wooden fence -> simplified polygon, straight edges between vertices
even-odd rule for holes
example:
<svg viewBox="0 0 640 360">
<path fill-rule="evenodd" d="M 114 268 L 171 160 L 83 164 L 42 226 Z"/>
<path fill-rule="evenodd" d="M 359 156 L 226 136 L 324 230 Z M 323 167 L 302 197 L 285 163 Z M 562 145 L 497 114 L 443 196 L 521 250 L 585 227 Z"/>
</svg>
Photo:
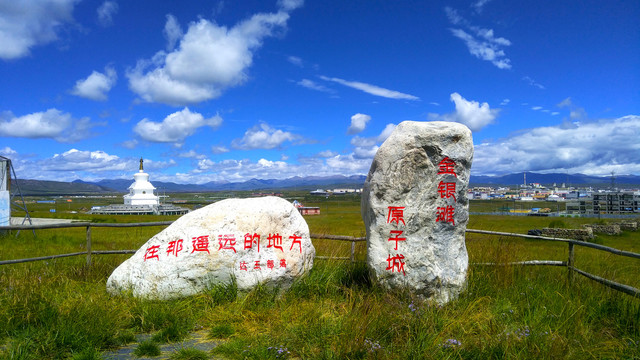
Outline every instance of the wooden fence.
<svg viewBox="0 0 640 360">
<path fill-rule="evenodd" d="M 531 266 L 536 265 L 559 266 L 567 267 L 569 284 L 573 283 L 574 272 L 618 291 L 640 298 L 640 290 L 631 286 L 623 284 L 588 273 L 575 267 L 575 257 L 574 246 L 580 246 L 587 247 L 617 255 L 640 259 L 640 254 L 621 250 L 601 245 L 578 240 L 511 233 L 482 230 L 466 229 L 466 233 L 472 233 L 542 240 L 548 241 L 563 242 L 568 244 L 568 261 L 556 261 L 536 260 L 506 263 L 471 263 L 475 266 L 507 266 L 514 265 Z M 90 223 L 86 222 L 40 225 L 20 225 L 0 227 L 0 231 L 5 230 L 29 230 L 82 227 L 86 228 L 86 251 L 24 259 L 17 259 L 0 261 L 0 265 L 12 264 L 46 260 L 66 257 L 86 255 L 87 266 L 92 264 L 92 255 L 119 254 L 133 254 L 137 250 L 120 250 L 92 251 L 91 228 L 96 227 L 130 227 L 163 226 L 171 225 L 172 221 L 162 222 L 128 223 Z M 355 243 L 366 241 L 366 237 L 357 237 L 323 234 L 309 234 L 312 239 L 321 239 L 351 242 L 351 248 L 350 257 L 338 257 L 316 256 L 317 259 L 345 260 L 355 261 Z"/>
</svg>

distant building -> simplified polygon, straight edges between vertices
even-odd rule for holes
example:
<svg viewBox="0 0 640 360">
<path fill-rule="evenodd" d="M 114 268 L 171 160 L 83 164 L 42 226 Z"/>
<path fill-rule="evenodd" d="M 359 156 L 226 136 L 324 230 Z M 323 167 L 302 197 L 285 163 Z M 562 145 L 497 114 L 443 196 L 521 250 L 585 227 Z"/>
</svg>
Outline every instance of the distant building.
<svg viewBox="0 0 640 360">
<path fill-rule="evenodd" d="M 143 169 L 143 160 L 141 157 L 139 172 L 134 175 L 134 182 L 129 187 L 129 194 L 123 196 L 125 205 L 151 205 L 149 206 L 159 205 L 159 197 L 154 194 L 155 187 L 149 182 L 149 174 L 145 173 Z"/>
<path fill-rule="evenodd" d="M 617 192 L 595 193 L 590 197 L 579 198 L 568 201 L 566 205 L 567 213 L 572 214 L 623 214 L 634 215 L 640 213 L 640 192 Z"/>
<path fill-rule="evenodd" d="M 141 215 L 145 214 L 166 215 L 181 215 L 190 211 L 188 209 L 169 204 L 160 204 L 160 197 L 154 194 L 155 187 L 149 181 L 149 174 L 145 173 L 143 169 L 143 160 L 141 157 L 139 172 L 134 175 L 134 182 L 129 188 L 129 194 L 123 195 L 124 204 L 120 205 L 115 204 L 102 207 L 92 207 L 90 214 L 97 214 L 124 215 Z"/>
<path fill-rule="evenodd" d="M 307 207 L 302 204 L 296 200 L 293 201 L 293 206 L 298 210 L 301 215 L 319 215 L 320 213 L 320 208 L 318 207 Z"/>
</svg>

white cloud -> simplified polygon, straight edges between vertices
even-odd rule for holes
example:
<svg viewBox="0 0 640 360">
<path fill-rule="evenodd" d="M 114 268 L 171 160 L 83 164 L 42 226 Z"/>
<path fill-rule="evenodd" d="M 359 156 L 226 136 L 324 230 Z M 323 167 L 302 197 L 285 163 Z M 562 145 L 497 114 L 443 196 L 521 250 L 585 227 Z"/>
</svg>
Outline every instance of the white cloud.
<svg viewBox="0 0 640 360">
<path fill-rule="evenodd" d="M 334 151 L 330 150 L 325 150 L 318 153 L 317 156 L 323 158 L 333 157 L 337 155 L 338 155 L 338 153 Z"/>
<path fill-rule="evenodd" d="M 123 147 L 128 149 L 132 149 L 136 148 L 139 143 L 138 140 L 134 139 L 130 140 L 128 140 L 123 142 L 120 144 L 119 145 Z"/>
<path fill-rule="evenodd" d="M 509 104 L 511 100 L 506 98 L 500 103 L 500 106 L 505 106 Z"/>
<path fill-rule="evenodd" d="M 479 0 L 472 5 L 472 6 L 478 14 L 482 13 L 484 6 L 492 0 Z"/>
<path fill-rule="evenodd" d="M 100 150 L 92 151 L 82 151 L 74 148 L 60 154 L 56 154 L 51 158 L 42 160 L 37 162 L 37 166 L 45 173 L 56 174 L 55 178 L 68 181 L 83 175 L 74 172 L 103 173 L 117 173 L 129 178 L 139 167 L 139 158 L 121 158 L 116 155 L 112 155 Z M 171 160 L 167 162 L 157 161 L 146 159 L 144 161 L 145 170 L 162 169 L 175 165 L 175 161 Z M 60 172 L 69 173 L 61 176 Z"/>
<path fill-rule="evenodd" d="M 454 9 L 450 7 L 445 7 L 444 9 L 449 20 L 453 25 L 466 24 L 466 22 L 462 16 L 460 16 L 456 9 Z"/>
<path fill-rule="evenodd" d="M 336 93 L 331 89 L 326 87 L 311 80 L 307 79 L 302 79 L 302 80 L 296 83 L 296 84 L 311 90 L 319 91 L 334 94 L 332 93 Z"/>
<path fill-rule="evenodd" d="M 334 77 L 332 78 L 324 76 L 320 76 L 321 79 L 327 81 L 335 82 L 345 86 L 353 88 L 367 93 L 373 95 L 393 99 L 414 100 L 420 100 L 420 98 L 413 95 L 403 93 L 393 90 L 386 89 L 378 86 L 356 81 L 349 81 Z"/>
<path fill-rule="evenodd" d="M 190 150 L 188 151 L 179 153 L 178 156 L 179 157 L 185 158 L 200 159 L 205 159 L 206 157 L 205 155 L 197 153 L 195 150 Z"/>
<path fill-rule="evenodd" d="M 16 59 L 29 55 L 31 48 L 58 40 L 58 33 L 66 23 L 73 23 L 73 9 L 78 0 L 41 0 L 39 1 L 4 1 L 0 13 L 0 59 Z"/>
<path fill-rule="evenodd" d="M 479 41 L 478 39 L 461 29 L 451 29 L 452 34 L 456 37 L 464 41 L 467 46 L 470 53 L 480 59 L 492 62 L 497 67 L 501 69 L 511 69 L 510 59 L 506 57 L 505 53 L 501 48 L 502 44 L 489 41 Z"/>
<path fill-rule="evenodd" d="M 302 4 L 302 1 L 282 1 L 281 10 L 276 13 L 259 13 L 229 28 L 204 19 L 189 24 L 187 31 L 179 40 L 179 47 L 171 52 L 158 51 L 151 60 L 140 60 L 133 69 L 127 71 L 130 89 L 147 102 L 158 102 L 173 105 L 185 105 L 209 100 L 220 96 L 227 88 L 240 85 L 248 78 L 247 71 L 253 62 L 254 52 L 261 47 L 264 39 L 286 29 L 286 24 L 289 17 L 289 11 Z M 170 44 L 178 40 L 180 33 L 175 17 L 168 16 L 165 34 Z"/>
<path fill-rule="evenodd" d="M 277 2 L 279 8 L 285 11 L 291 11 L 303 6 L 304 2 L 304 0 L 278 0 L 278 4 Z"/>
<path fill-rule="evenodd" d="M 539 89 L 544 90 L 545 88 L 545 86 L 544 86 L 528 76 L 524 76 L 526 77 L 523 77 L 523 81 L 527 82 L 530 85 Z"/>
<path fill-rule="evenodd" d="M 15 117 L 11 112 L 7 112 L 0 114 L 0 136 L 30 138 L 50 138 L 60 142 L 74 142 L 91 136 L 90 129 L 98 124 L 91 123 L 89 118 L 74 119 L 71 114 L 52 108 L 44 112 L 37 112 L 19 117 Z"/>
<path fill-rule="evenodd" d="M 215 145 L 211 147 L 211 150 L 213 154 L 219 154 L 226 153 L 230 151 L 229 149 L 223 146 L 217 145 Z"/>
<path fill-rule="evenodd" d="M 5 148 L 0 148 L 0 156 L 2 156 L 10 158 L 18 154 L 17 153 L 17 152 L 11 148 L 7 146 L 3 147 Z"/>
<path fill-rule="evenodd" d="M 265 123 L 260 123 L 246 131 L 242 139 L 236 139 L 232 141 L 232 147 L 243 150 L 258 149 L 272 149 L 281 147 L 283 143 L 288 141 L 290 142 L 300 140 L 300 136 L 292 133 L 273 128 Z"/>
<path fill-rule="evenodd" d="M 183 110 L 170 114 L 161 122 L 154 122 L 145 118 L 136 124 L 133 130 L 143 139 L 152 142 L 171 143 L 182 144 L 187 137 L 193 135 L 198 128 L 206 126 L 216 129 L 224 120 L 218 115 L 210 118 L 205 118 L 200 113 L 192 112 L 186 107 Z"/>
<path fill-rule="evenodd" d="M 467 20 L 460 16 L 456 10 L 449 7 L 445 7 L 445 11 L 451 24 L 467 28 L 472 34 L 460 28 L 452 28 L 450 30 L 454 36 L 462 40 L 466 45 L 470 53 L 480 59 L 490 62 L 500 69 L 511 69 L 511 60 L 507 58 L 503 47 L 511 46 L 511 42 L 507 39 L 502 37 L 495 37 L 493 29 L 487 29 L 478 27 L 470 24 Z M 482 7 L 489 1 L 481 0 L 476 3 L 476 10 L 481 11 Z"/>
<path fill-rule="evenodd" d="M 166 16 L 167 20 L 163 32 L 164 35 L 167 41 L 167 51 L 171 51 L 174 50 L 176 44 L 184 35 L 182 30 L 176 18 L 173 15 L 169 14 Z"/>
<path fill-rule="evenodd" d="M 491 109 L 488 103 L 485 102 L 481 104 L 476 101 L 469 101 L 464 98 L 458 93 L 452 93 L 450 99 L 455 103 L 456 111 L 451 113 L 442 115 L 432 113 L 428 115 L 429 120 L 448 121 L 461 123 L 467 126 L 473 131 L 478 131 L 492 123 L 498 115 L 500 109 Z"/>
<path fill-rule="evenodd" d="M 614 171 L 618 174 L 640 174 L 640 116 L 626 116 L 615 119 L 607 119 L 570 126 L 564 124 L 556 126 L 535 128 L 494 142 L 477 145 L 475 149 L 473 167 L 473 173 L 491 175 L 527 171 L 574 173 L 581 173 L 590 175 L 605 176 Z"/>
<path fill-rule="evenodd" d="M 371 116 L 365 114 L 357 113 L 351 117 L 351 123 L 347 131 L 347 134 L 351 135 L 359 133 L 363 131 L 366 127 L 367 123 L 371 120 Z"/>
<path fill-rule="evenodd" d="M 294 56 L 289 56 L 287 59 L 290 63 L 299 67 L 303 67 L 303 62 L 301 58 Z"/>
<path fill-rule="evenodd" d="M 113 1 L 105 1 L 97 10 L 98 19 L 99 23 L 103 26 L 109 26 L 113 24 L 113 16 L 117 13 L 119 8 L 117 3 Z"/>
<path fill-rule="evenodd" d="M 395 129 L 398 126 L 395 124 L 389 123 L 391 124 L 387 124 L 381 133 L 377 138 L 378 142 L 384 142 L 391 134 Z"/>
<path fill-rule="evenodd" d="M 111 67 L 105 67 L 105 73 L 102 73 L 95 71 L 85 79 L 77 81 L 71 92 L 74 95 L 98 101 L 103 101 L 107 100 L 107 94 L 115 84 L 117 80 L 117 75 L 115 70 Z"/>
</svg>

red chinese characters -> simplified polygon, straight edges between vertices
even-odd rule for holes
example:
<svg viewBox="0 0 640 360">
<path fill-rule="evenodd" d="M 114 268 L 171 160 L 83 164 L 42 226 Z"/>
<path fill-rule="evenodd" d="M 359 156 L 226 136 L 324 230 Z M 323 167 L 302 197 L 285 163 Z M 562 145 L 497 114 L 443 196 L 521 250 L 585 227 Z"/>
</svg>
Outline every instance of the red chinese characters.
<svg viewBox="0 0 640 360">
<path fill-rule="evenodd" d="M 252 249 L 253 245 L 257 245 L 257 249 L 258 253 L 260 250 L 260 237 L 261 236 L 256 233 L 255 232 L 252 236 L 250 233 L 246 233 L 244 237 L 244 248 L 245 250 L 250 249 Z"/>
<path fill-rule="evenodd" d="M 456 163 L 452 160 L 449 158 L 445 156 L 445 157 L 438 165 L 439 169 L 437 174 L 450 174 L 456 177 L 457 177 L 457 173 L 456 175 L 455 170 Z"/>
<path fill-rule="evenodd" d="M 387 223 L 391 224 L 395 223 L 398 228 L 401 222 L 403 226 L 407 226 L 404 220 L 404 211 L 405 207 L 389 206 L 388 209 Z M 398 273 L 402 272 L 405 277 L 406 273 L 404 269 L 405 261 L 404 263 L 405 256 L 402 254 L 397 254 L 393 256 L 390 253 L 387 260 L 388 264 L 386 270 L 393 272 L 397 271 Z M 389 242 L 394 242 L 394 250 L 399 251 L 399 242 L 406 241 L 406 238 L 401 236 L 404 232 L 403 230 L 393 229 L 390 232 L 388 239 Z"/>
<path fill-rule="evenodd" d="M 168 244 L 167 253 L 167 255 L 174 255 L 177 257 L 179 252 L 182 251 L 183 247 L 183 239 L 179 239 L 179 240 L 170 241 Z"/>
<path fill-rule="evenodd" d="M 210 253 L 208 248 L 209 244 L 208 235 L 203 236 L 193 237 L 192 240 L 193 248 L 191 253 L 197 252 L 197 251 Z"/>
<path fill-rule="evenodd" d="M 445 201 L 449 201 L 449 199 L 453 199 L 453 205 L 456 201 L 456 181 L 440 181 L 437 188 L 437 191 L 441 199 L 445 199 Z M 449 223 L 455 226 L 455 207 L 447 203 L 445 206 L 438 206 L 436 210 L 436 222 L 445 223 Z M 449 157 L 445 156 L 438 165 L 438 175 L 452 175 L 457 178 L 457 174 L 455 172 L 456 163 L 451 159 Z"/>
<path fill-rule="evenodd" d="M 173 257 L 178 258 L 186 256 L 199 256 L 199 253 L 204 253 L 211 254 L 216 248 L 210 249 L 210 237 L 217 237 L 218 243 L 217 252 L 233 251 L 235 254 L 242 250 L 247 251 L 255 250 L 259 253 L 261 249 L 260 243 L 262 238 L 266 236 L 268 242 L 267 247 L 279 250 L 283 253 L 297 250 L 302 254 L 302 236 L 295 234 L 287 237 L 291 242 L 289 249 L 285 250 L 285 246 L 283 243 L 283 236 L 278 233 L 262 235 L 255 233 L 246 233 L 243 240 L 239 245 L 235 234 L 200 235 L 192 237 L 190 245 L 182 239 L 172 240 L 163 245 L 158 245 L 150 246 L 146 249 L 143 257 L 143 261 L 152 260 L 162 261 L 163 258 Z M 287 264 L 285 259 L 276 259 L 258 260 L 254 261 L 253 268 L 250 261 L 239 261 L 237 266 L 241 271 L 264 270 L 273 270 L 279 268 L 286 268 Z"/>
<path fill-rule="evenodd" d="M 407 239 L 399 236 L 403 234 L 403 231 L 401 230 L 391 230 L 390 232 L 390 236 L 388 239 L 388 241 L 395 241 L 395 246 L 394 250 L 398 250 L 398 242 L 400 241 L 404 241 Z M 396 235 L 393 237 L 391 237 L 391 235 Z"/>
<path fill-rule="evenodd" d="M 405 262 L 403 261 L 404 259 L 404 255 L 400 254 L 396 254 L 398 255 L 392 257 L 390 254 L 387 260 L 388 264 L 386 270 L 391 270 L 391 272 L 397 271 L 398 272 L 402 272 L 405 277 L 406 273 L 404 269 Z"/>
<path fill-rule="evenodd" d="M 441 222 L 450 223 L 455 226 L 454 215 L 455 211 L 453 206 L 448 205 L 445 207 L 438 207 L 437 210 L 436 218 L 436 222 Z"/>
<path fill-rule="evenodd" d="M 282 243 L 282 237 L 280 234 L 276 233 L 277 234 L 269 234 L 268 239 L 268 243 L 267 248 L 274 247 L 272 248 L 278 249 L 282 252 L 283 252 Z"/>
<path fill-rule="evenodd" d="M 439 185 L 438 186 L 438 193 L 440 194 L 440 198 L 453 198 L 455 202 L 456 200 L 455 194 L 456 192 L 456 183 L 454 182 L 446 182 L 440 181 Z"/>
<path fill-rule="evenodd" d="M 301 237 L 297 235 L 293 235 L 288 238 L 292 239 L 291 248 L 290 246 L 290 251 L 292 250 L 294 245 L 297 244 L 299 245 L 299 250 L 301 254 L 302 252 L 301 246 L 302 248 L 301 241 Z"/>
<path fill-rule="evenodd" d="M 401 221 L 403 225 L 406 225 L 403 218 L 404 214 L 404 211 L 405 207 L 388 206 L 388 210 L 387 223 L 391 223 L 395 222 L 398 226 Z"/>
<path fill-rule="evenodd" d="M 147 259 L 151 259 L 154 258 L 158 260 L 159 260 L 158 253 L 160 246 L 158 245 L 154 245 L 156 246 L 149 246 L 145 252 L 144 259 L 145 263 Z"/>
</svg>

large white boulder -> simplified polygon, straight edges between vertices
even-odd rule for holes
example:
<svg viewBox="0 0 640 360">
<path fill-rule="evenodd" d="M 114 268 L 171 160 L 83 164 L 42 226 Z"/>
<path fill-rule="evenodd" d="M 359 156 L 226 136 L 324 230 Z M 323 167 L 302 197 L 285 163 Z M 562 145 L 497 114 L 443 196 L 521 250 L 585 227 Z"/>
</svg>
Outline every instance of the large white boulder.
<svg viewBox="0 0 640 360">
<path fill-rule="evenodd" d="M 374 157 L 363 191 L 362 202 L 362 216 L 367 230 L 367 261 L 372 274 L 386 288 L 407 288 L 424 297 L 444 304 L 455 297 L 465 288 L 468 263 L 468 256 L 465 244 L 465 231 L 468 220 L 468 200 L 466 195 L 473 152 L 471 131 L 464 125 L 448 122 L 422 122 L 406 121 L 401 123 L 381 146 Z"/>
<path fill-rule="evenodd" d="M 287 201 L 278 197 L 265 197 L 249 199 L 229 199 L 220 201 L 182 216 L 168 227 L 153 237 L 131 257 L 114 270 L 107 282 L 107 290 L 111 293 L 131 292 L 133 296 L 154 299 L 168 299 L 192 295 L 204 291 L 215 284 L 227 284 L 234 280 L 240 292 L 248 291 L 258 284 L 285 289 L 289 287 L 295 279 L 307 273 L 313 266 L 315 251 L 310 239 L 308 225 L 295 207 Z"/>
</svg>

